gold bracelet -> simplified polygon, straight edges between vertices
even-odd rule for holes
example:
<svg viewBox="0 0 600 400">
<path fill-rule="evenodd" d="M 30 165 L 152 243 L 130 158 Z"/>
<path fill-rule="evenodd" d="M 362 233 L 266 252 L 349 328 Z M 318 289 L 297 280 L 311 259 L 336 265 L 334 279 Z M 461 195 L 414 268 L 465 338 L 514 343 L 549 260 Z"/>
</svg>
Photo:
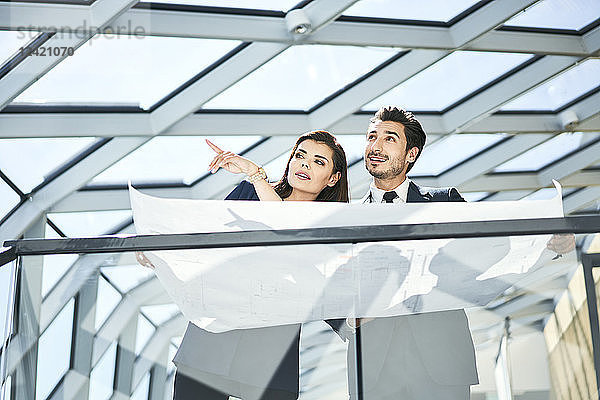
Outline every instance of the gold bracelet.
<svg viewBox="0 0 600 400">
<path fill-rule="evenodd" d="M 266 173 L 262 167 L 259 167 L 258 171 L 252 175 L 248 176 L 246 179 L 249 183 L 254 184 L 259 181 L 261 180 L 265 180 L 268 178 L 267 177 Z"/>
</svg>

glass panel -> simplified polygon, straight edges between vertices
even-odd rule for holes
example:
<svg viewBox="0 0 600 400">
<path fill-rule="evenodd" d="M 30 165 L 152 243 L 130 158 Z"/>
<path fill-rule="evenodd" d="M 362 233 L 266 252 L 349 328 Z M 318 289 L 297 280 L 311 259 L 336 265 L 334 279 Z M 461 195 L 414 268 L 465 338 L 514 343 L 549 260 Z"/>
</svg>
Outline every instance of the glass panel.
<svg viewBox="0 0 600 400">
<path fill-rule="evenodd" d="M 104 278 L 100 277 L 98 282 L 97 301 L 97 305 L 95 319 L 95 329 L 98 330 L 117 306 L 121 300 L 121 294 L 111 285 Z"/>
<path fill-rule="evenodd" d="M 600 135 L 592 135 L 580 132 L 571 133 L 567 132 L 556 136 L 506 162 L 495 168 L 492 172 L 509 172 L 532 171 L 537 171 L 575 150 L 584 146 L 588 143 L 599 138 Z"/>
<path fill-rule="evenodd" d="M 78 258 L 78 255 L 70 254 L 65 254 L 59 255 L 56 254 L 52 255 L 47 255 L 43 256 L 42 285 L 42 296 L 45 297 L 54 286 Z M 55 239 L 60 237 L 53 228 L 46 224 L 46 228 L 45 239 Z"/>
<path fill-rule="evenodd" d="M 91 372 L 90 377 L 89 396 L 89 400 L 107 400 L 113 394 L 113 388 L 115 371 L 117 347 L 117 342 L 113 342 L 98 362 Z"/>
<path fill-rule="evenodd" d="M 525 27 L 549 28 L 579 30 L 586 26 L 595 20 L 600 17 L 600 3 L 596 0 L 543 0 L 526 9 L 511 19 L 507 21 L 506 25 Z"/>
<path fill-rule="evenodd" d="M 11 210 L 19 203 L 20 199 L 19 195 L 7 184 L 0 178 L 0 220 Z"/>
<path fill-rule="evenodd" d="M 48 216 L 67 236 L 72 238 L 76 237 L 97 236 L 109 233 L 132 217 L 131 210 L 114 210 L 107 211 L 56 213 L 49 213 Z"/>
<path fill-rule="evenodd" d="M 256 9 L 281 11 L 286 12 L 300 2 L 297 0 L 160 0 L 152 2 L 161 3 L 208 6 L 217 7 L 237 8 Z"/>
<path fill-rule="evenodd" d="M 426 147 L 414 166 L 409 173 L 410 176 L 437 176 L 452 167 L 507 137 L 505 134 L 454 134 L 441 139 Z"/>
<path fill-rule="evenodd" d="M 349 165 L 352 163 L 363 158 L 366 142 L 366 133 L 365 134 L 349 135 L 337 135 L 336 137 L 338 141 L 342 146 L 346 154 L 346 158 Z M 367 126 L 364 127 L 366 132 Z"/>
<path fill-rule="evenodd" d="M 130 398 L 132 400 L 144 400 L 148 399 L 149 392 L 150 378 L 150 373 L 146 373 L 135 390 Z"/>
<path fill-rule="evenodd" d="M 140 308 L 141 312 L 157 327 L 170 319 L 180 312 L 178 307 L 174 304 L 159 304 L 161 305 L 144 306 Z"/>
<path fill-rule="evenodd" d="M 136 356 L 140 355 L 141 352 L 152 336 L 155 331 L 155 328 L 152 324 L 147 318 L 140 314 L 138 317 L 138 321 L 136 334 L 135 351 Z"/>
<path fill-rule="evenodd" d="M 521 200 L 547 200 L 553 198 L 556 194 L 556 188 L 543 188 L 529 194 L 529 195 L 523 197 Z M 571 193 L 577 189 L 574 188 L 563 188 L 562 190 L 563 198 L 567 196 Z"/>
<path fill-rule="evenodd" d="M 28 193 L 35 187 L 45 181 L 47 176 L 62 166 L 97 140 L 93 138 L 49 138 L 39 139 L 0 139 L 0 168 L 17 186 L 23 193 Z"/>
<path fill-rule="evenodd" d="M 488 196 L 492 192 L 464 192 L 466 193 L 461 193 L 462 197 L 468 202 L 475 202 L 479 201 Z"/>
<path fill-rule="evenodd" d="M 209 163 L 215 155 L 205 142 L 206 137 L 202 136 L 194 137 L 183 136 L 185 137 L 158 137 L 154 138 L 129 155 L 118 162 L 93 179 L 90 184 L 125 184 L 130 180 L 135 184 L 168 182 L 169 183 L 179 182 L 189 184 L 208 172 L 207 168 Z M 239 153 L 260 140 L 260 136 L 220 136 L 208 138 L 223 149 Z"/>
<path fill-rule="evenodd" d="M 377 110 L 381 105 L 392 104 L 399 105 L 411 111 L 441 111 L 483 86 L 531 58 L 531 55 L 523 54 L 478 52 L 472 51 L 456 51 L 364 106 L 362 110 Z"/>
<path fill-rule="evenodd" d="M 20 48 L 26 46 L 31 39 L 29 32 L 5 31 L 0 31 L 0 66 L 7 61 L 18 52 Z M 35 32 L 34 37 L 39 33 Z"/>
<path fill-rule="evenodd" d="M 138 265 L 119 265 L 121 266 L 109 267 L 102 267 L 101 271 L 109 280 L 121 293 L 125 293 L 142 283 L 154 277 L 154 272 L 150 269 L 142 267 Z"/>
<path fill-rule="evenodd" d="M 517 98 L 504 106 L 500 110 L 504 111 L 523 110 L 535 110 L 552 111 L 557 109 L 600 85 L 600 60 L 596 59 L 590 59 L 574 67 Z"/>
<path fill-rule="evenodd" d="M 448 22 L 454 17 L 476 4 L 480 0 L 455 0 L 451 1 L 443 0 L 430 0 L 419 2 L 415 2 L 412 0 L 363 0 L 358 2 L 343 13 L 345 15 L 396 19 L 417 20 Z"/>
<path fill-rule="evenodd" d="M 301 45 L 290 48 L 203 106 L 206 109 L 262 109 L 307 110 L 336 91 L 368 72 L 398 52 L 394 49 L 341 46 L 313 45 Z"/>
<path fill-rule="evenodd" d="M 71 299 L 41 336 L 39 342 L 37 364 L 36 399 L 41 400 L 45 399 L 63 375 L 69 369 L 71 357 L 71 345 L 73 324 L 74 308 L 74 299 Z"/>
<path fill-rule="evenodd" d="M 11 312 L 10 309 L 14 300 L 10 297 L 15 295 L 11 293 L 13 276 L 12 272 L 14 269 L 14 263 L 10 263 L 0 267 L 0 334 L 1 344 L 5 343 L 5 339 L 9 334 L 11 329 L 10 328 L 9 320 Z M 2 361 L 0 357 L 0 362 Z"/>
<path fill-rule="evenodd" d="M 149 36 L 103 35 L 96 36 L 76 51 L 74 56 L 68 57 L 15 99 L 14 103 L 32 102 L 38 104 L 56 103 L 63 104 L 132 104 L 147 109 L 176 89 L 238 45 L 241 42 L 221 40 Z"/>
</svg>

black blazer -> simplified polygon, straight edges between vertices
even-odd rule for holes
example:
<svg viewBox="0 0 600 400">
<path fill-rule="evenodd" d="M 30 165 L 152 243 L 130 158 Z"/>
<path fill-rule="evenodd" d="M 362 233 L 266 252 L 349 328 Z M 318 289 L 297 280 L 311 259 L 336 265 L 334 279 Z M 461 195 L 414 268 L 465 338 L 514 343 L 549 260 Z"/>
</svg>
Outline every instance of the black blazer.
<svg viewBox="0 0 600 400">
<path fill-rule="evenodd" d="M 440 384 L 449 385 L 470 385 L 478 382 L 475 361 L 475 353 L 466 316 L 464 310 L 450 310 L 433 313 L 416 314 L 394 317 L 379 318 L 365 325 L 365 329 L 369 330 L 369 341 L 363 344 L 363 354 L 368 352 L 370 371 L 363 371 L 363 390 L 368 391 L 383 385 L 378 379 L 379 373 L 386 363 L 394 363 L 393 359 L 395 354 L 402 351 L 403 339 L 406 335 L 405 328 L 410 330 L 424 365 L 432 379 Z M 440 188 L 422 187 L 411 181 L 407 195 L 407 203 L 448 202 L 464 202 L 465 200 L 455 188 Z M 353 332 L 345 323 L 345 319 L 336 319 L 326 321 L 343 340 L 350 339 Z M 348 364 L 349 372 L 349 386 L 351 393 L 355 386 L 353 382 L 354 370 L 351 354 L 354 350 L 353 340 L 350 340 Z M 363 198 L 363 202 L 370 202 L 370 193 Z M 393 383 L 386 383 L 391 387 Z"/>
</svg>

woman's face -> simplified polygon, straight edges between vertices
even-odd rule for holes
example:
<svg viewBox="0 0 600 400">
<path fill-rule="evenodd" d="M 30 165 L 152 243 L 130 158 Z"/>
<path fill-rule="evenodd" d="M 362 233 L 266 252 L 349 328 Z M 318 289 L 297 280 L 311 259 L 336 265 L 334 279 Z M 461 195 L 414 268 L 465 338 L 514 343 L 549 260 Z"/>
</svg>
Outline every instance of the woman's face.
<svg viewBox="0 0 600 400">
<path fill-rule="evenodd" d="M 333 151 L 325 144 L 308 139 L 299 144 L 290 162 L 288 171 L 287 180 L 294 190 L 318 195 L 326 186 L 334 186 L 339 178 L 339 172 L 332 175 L 333 169 Z"/>
</svg>

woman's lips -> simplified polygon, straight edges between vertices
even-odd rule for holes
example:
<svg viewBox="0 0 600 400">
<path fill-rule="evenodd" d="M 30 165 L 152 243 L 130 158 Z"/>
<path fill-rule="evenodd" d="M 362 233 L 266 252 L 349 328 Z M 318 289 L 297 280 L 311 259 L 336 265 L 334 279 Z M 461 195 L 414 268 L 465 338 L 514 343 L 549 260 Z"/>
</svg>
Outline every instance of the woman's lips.
<svg viewBox="0 0 600 400">
<path fill-rule="evenodd" d="M 309 175 L 303 172 L 298 172 L 294 175 L 299 178 L 297 179 L 304 180 L 309 180 L 311 179 Z"/>
</svg>

